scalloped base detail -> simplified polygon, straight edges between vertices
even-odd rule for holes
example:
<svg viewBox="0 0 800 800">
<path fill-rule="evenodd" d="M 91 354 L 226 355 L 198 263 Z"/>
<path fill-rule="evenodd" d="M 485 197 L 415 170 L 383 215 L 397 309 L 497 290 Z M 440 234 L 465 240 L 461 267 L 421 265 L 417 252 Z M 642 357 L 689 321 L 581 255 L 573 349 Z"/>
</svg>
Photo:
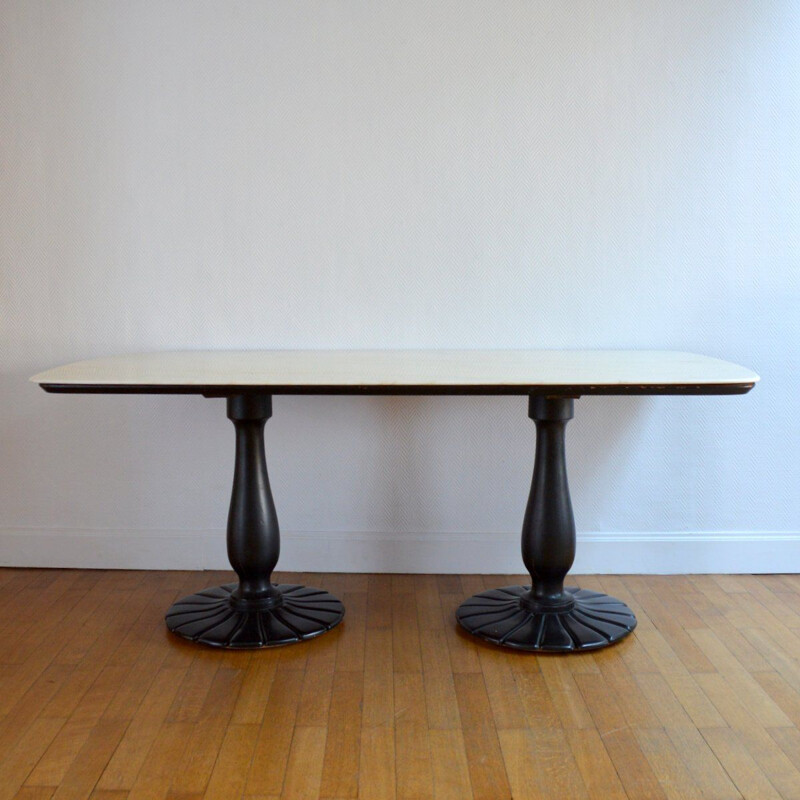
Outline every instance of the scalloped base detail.
<svg viewBox="0 0 800 800">
<path fill-rule="evenodd" d="M 480 593 L 465 601 L 456 612 L 459 624 L 470 633 L 497 645 L 531 651 L 566 652 L 597 649 L 611 645 L 629 634 L 636 626 L 637 622 L 633 613 L 622 601 L 604 594 L 576 587 L 564 587 L 573 596 L 574 604 L 569 610 L 533 611 L 522 605 L 522 599 L 530 590 L 531 586 L 509 586 Z"/>
<path fill-rule="evenodd" d="M 167 626 L 173 633 L 190 640 L 212 646 L 236 649 L 251 649 L 285 645 L 309 639 L 322 634 L 336 626 L 343 618 L 344 606 L 337 598 L 322 589 L 286 584 L 276 584 L 282 595 L 282 602 L 278 607 L 264 608 L 243 608 L 232 604 L 232 593 L 239 584 L 233 583 L 217 587 L 213 587 L 183 598 L 170 607 L 165 617 Z"/>
</svg>

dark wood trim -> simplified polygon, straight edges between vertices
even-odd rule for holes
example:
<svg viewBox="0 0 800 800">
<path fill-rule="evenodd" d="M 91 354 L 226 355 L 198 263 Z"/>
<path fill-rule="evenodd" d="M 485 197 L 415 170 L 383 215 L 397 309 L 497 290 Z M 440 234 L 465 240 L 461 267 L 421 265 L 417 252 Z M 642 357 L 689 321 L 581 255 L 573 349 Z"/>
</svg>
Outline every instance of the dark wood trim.
<svg viewBox="0 0 800 800">
<path fill-rule="evenodd" d="M 114 394 L 196 394 L 208 397 L 224 397 L 249 394 L 296 395 L 443 395 L 481 395 L 488 396 L 515 395 L 519 396 L 542 395 L 557 397 L 575 397 L 586 395 L 737 395 L 748 393 L 755 383 L 719 384 L 694 384 L 564 385 L 400 385 L 396 386 L 378 385 L 304 385 L 249 385 L 163 385 L 145 384 L 133 385 L 111 384 L 72 384 L 42 383 L 41 388 L 50 393 Z"/>
</svg>

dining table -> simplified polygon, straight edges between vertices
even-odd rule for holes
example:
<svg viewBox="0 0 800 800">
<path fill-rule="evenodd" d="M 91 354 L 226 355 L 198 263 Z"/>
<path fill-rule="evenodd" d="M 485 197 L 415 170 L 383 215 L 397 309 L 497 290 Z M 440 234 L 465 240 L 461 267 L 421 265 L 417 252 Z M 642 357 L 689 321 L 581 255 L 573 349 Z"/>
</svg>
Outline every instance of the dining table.
<svg viewBox="0 0 800 800">
<path fill-rule="evenodd" d="M 205 645 L 227 648 L 261 648 L 303 641 L 327 632 L 341 621 L 346 611 L 340 599 L 320 588 L 272 582 L 280 551 L 279 523 L 268 477 L 264 433 L 275 395 L 441 395 L 518 396 L 526 399 L 536 433 L 531 487 L 522 523 L 521 558 L 531 582 L 489 589 L 468 598 L 454 611 L 461 628 L 492 644 L 525 651 L 571 653 L 606 647 L 631 633 L 637 624 L 633 611 L 621 600 L 602 593 L 564 584 L 576 552 L 576 529 L 567 476 L 565 432 L 580 397 L 610 395 L 737 395 L 749 392 L 760 378 L 751 369 L 713 357 L 671 350 L 533 349 L 479 350 L 322 350 L 193 350 L 123 354 L 70 363 L 37 374 L 30 379 L 50 393 L 199 395 L 226 400 L 227 415 L 235 427 L 235 463 L 227 526 L 227 554 L 239 582 L 205 588 L 175 602 L 166 613 L 166 626 L 177 635 Z M 682 455 L 688 466 L 693 456 L 689 447 Z"/>
</svg>

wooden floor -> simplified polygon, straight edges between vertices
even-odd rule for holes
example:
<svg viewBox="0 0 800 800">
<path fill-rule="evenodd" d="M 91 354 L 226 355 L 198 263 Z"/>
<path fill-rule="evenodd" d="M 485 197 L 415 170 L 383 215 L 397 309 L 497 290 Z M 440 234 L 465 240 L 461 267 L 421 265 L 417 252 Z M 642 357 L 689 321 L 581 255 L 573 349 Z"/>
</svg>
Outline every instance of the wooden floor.
<svg viewBox="0 0 800 800">
<path fill-rule="evenodd" d="M 329 589 L 344 600 L 348 613 L 341 627 L 309 643 L 255 652 L 215 651 L 173 638 L 164 628 L 163 613 L 176 597 L 231 578 L 228 574 L 26 570 L 0 569 L 0 798 L 287 798 L 595 798 L 599 800 L 659 798 L 799 798 L 800 789 L 800 576 L 588 577 L 574 582 L 624 598 L 638 615 L 639 628 L 620 644 L 593 654 L 539 657 L 486 646 L 458 632 L 453 611 L 468 594 L 516 580 L 498 576 L 281 575 Z"/>
</svg>

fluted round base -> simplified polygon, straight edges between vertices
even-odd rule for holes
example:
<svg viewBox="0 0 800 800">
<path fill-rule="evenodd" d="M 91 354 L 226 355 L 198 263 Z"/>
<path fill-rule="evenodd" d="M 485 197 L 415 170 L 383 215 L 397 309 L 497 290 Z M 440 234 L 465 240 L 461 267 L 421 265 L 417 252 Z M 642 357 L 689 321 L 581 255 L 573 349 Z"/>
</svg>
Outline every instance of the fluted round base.
<svg viewBox="0 0 800 800">
<path fill-rule="evenodd" d="M 597 649 L 613 644 L 630 633 L 637 624 L 634 614 L 622 601 L 604 594 L 575 587 L 564 587 L 574 601 L 572 607 L 552 610 L 530 609 L 523 600 L 530 590 L 531 586 L 509 586 L 484 592 L 470 598 L 459 607 L 456 616 L 461 626 L 471 633 L 494 644 L 525 650 L 563 652 Z"/>
<path fill-rule="evenodd" d="M 238 584 L 234 583 L 207 589 L 184 598 L 172 605 L 165 617 L 168 628 L 174 633 L 185 638 L 211 646 L 240 649 L 271 647 L 293 643 L 318 636 L 336 626 L 344 616 L 344 605 L 335 597 L 322 589 L 286 584 L 275 584 L 282 596 L 280 604 L 271 606 L 247 605 L 231 596 Z"/>
</svg>

